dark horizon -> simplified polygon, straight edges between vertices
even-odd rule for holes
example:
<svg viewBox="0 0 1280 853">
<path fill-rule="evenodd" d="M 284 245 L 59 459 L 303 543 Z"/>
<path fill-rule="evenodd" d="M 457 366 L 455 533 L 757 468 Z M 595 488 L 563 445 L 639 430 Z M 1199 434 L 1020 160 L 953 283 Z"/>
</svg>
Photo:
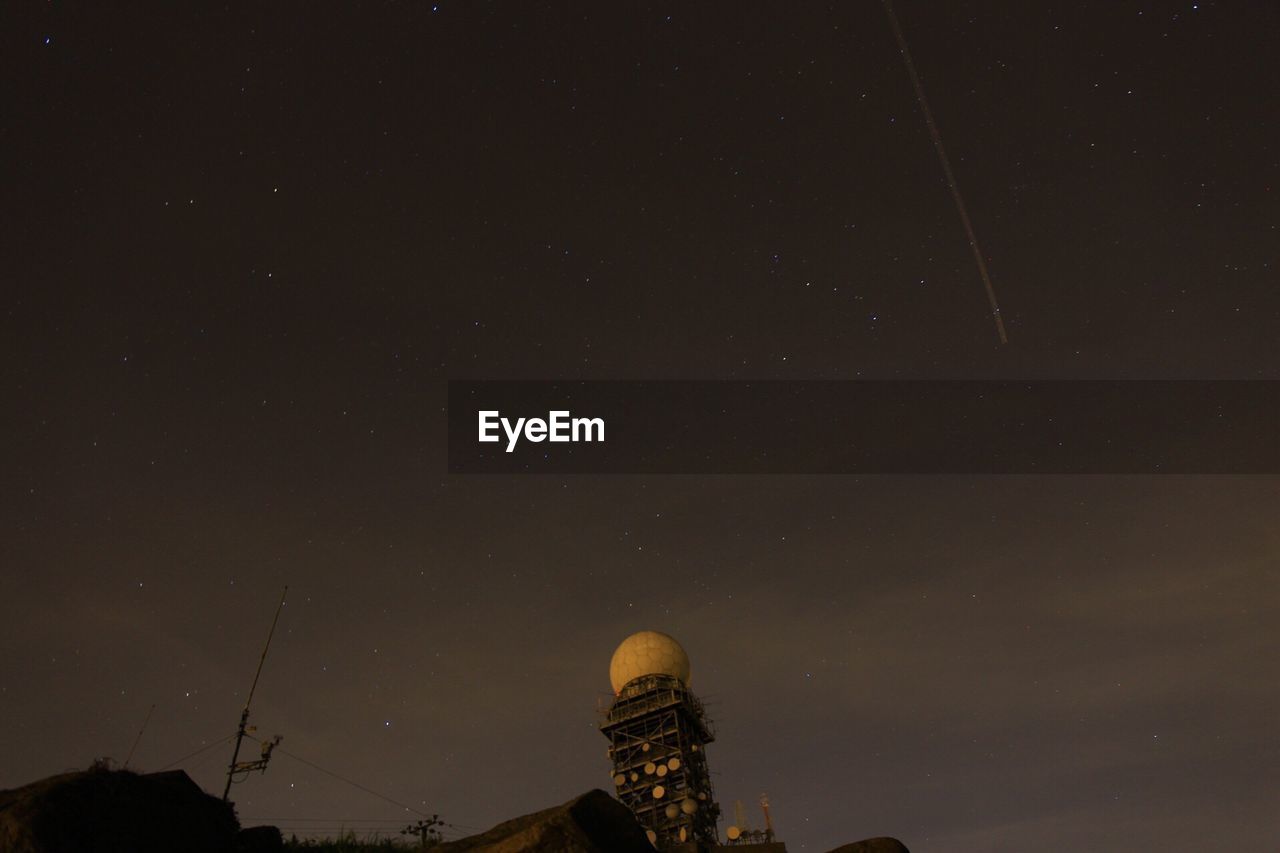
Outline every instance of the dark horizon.
<svg viewBox="0 0 1280 853">
<path fill-rule="evenodd" d="M 60 2 L 14 6 L 4 37 L 5 265 L 0 371 L 5 380 L 0 605 L 6 652 L 0 666 L 0 789 L 127 752 L 154 703 L 132 766 L 153 771 L 232 734 L 282 586 L 291 587 L 250 720 L 288 752 L 232 791 L 241 817 L 295 827 L 413 818 L 293 756 L 450 822 L 451 838 L 612 784 L 595 710 L 617 642 L 643 628 L 677 637 L 719 733 L 707 756 L 724 815 L 766 793 L 790 851 L 819 851 L 872 835 L 895 835 L 915 853 L 1103 849 L 1270 849 L 1277 840 L 1274 718 L 1280 703 L 1280 483 L 1275 476 L 468 476 L 448 473 L 448 380 L 1280 379 L 1280 151 L 1270 93 L 1280 81 L 1280 9 L 1270 3 L 894 4 L 998 297 L 1010 341 L 999 343 L 982 281 L 881 2 L 804 9 L 456 3 L 113 8 Z M 183 765 L 206 790 L 220 794 L 229 743 Z"/>
</svg>

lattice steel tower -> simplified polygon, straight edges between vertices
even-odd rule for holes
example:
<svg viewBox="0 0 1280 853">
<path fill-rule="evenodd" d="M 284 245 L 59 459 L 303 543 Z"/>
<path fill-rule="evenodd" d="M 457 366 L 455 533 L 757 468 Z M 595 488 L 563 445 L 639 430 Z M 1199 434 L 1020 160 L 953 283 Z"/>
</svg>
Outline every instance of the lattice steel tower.
<svg viewBox="0 0 1280 853">
<path fill-rule="evenodd" d="M 719 808 L 715 801 L 705 756 L 705 745 L 714 740 L 714 732 L 699 700 L 688 688 L 690 670 L 688 657 L 677 641 L 659 632 L 645 631 L 630 636 L 620 644 L 611 661 L 610 678 L 616 698 L 606 712 L 600 728 L 611 743 L 609 750 L 618 796 L 646 830 L 650 840 L 660 851 L 685 842 L 716 843 Z"/>
</svg>

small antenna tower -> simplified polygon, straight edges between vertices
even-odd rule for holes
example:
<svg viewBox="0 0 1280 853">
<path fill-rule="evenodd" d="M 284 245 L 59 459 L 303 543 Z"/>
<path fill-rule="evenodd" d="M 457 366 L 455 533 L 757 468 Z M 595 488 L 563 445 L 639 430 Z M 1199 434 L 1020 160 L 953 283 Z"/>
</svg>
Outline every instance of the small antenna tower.
<svg viewBox="0 0 1280 853">
<path fill-rule="evenodd" d="M 762 793 L 759 800 L 761 808 L 763 812 L 765 824 L 765 835 L 768 842 L 772 842 L 775 837 L 774 829 L 771 818 L 769 801 L 767 795 Z"/>
<path fill-rule="evenodd" d="M 255 770 L 265 771 L 272 751 L 282 738 L 278 735 L 271 741 L 264 741 L 260 760 L 237 763 L 243 739 L 246 735 L 251 702 L 267 656 L 277 623 L 287 595 L 288 588 L 286 584 L 276 610 L 266 642 L 249 692 L 239 722 L 233 754 L 228 768 L 226 785 L 222 799 L 227 803 L 234 776 L 238 773 L 245 773 Z"/>
</svg>

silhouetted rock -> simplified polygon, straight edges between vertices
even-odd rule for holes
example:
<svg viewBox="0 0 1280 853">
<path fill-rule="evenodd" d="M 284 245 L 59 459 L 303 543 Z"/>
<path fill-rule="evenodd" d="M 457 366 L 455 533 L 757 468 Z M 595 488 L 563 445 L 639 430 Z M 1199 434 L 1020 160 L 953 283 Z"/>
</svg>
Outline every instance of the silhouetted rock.
<svg viewBox="0 0 1280 853">
<path fill-rule="evenodd" d="M 644 832 L 626 807 L 598 788 L 562 805 L 504 822 L 481 834 L 433 847 L 433 853 L 557 853 L 653 853 L 653 849 Z"/>
<path fill-rule="evenodd" d="M 264 825 L 242 829 L 237 838 L 237 847 L 238 853 L 279 853 L 285 849 L 282 835 L 278 827 L 269 825 Z"/>
<path fill-rule="evenodd" d="M 0 849 L 8 853 L 169 853 L 234 853 L 238 826 L 231 806 L 207 794 L 182 771 L 141 775 L 126 771 L 96 769 L 56 775 L 16 789 L 0 791 Z"/>
<path fill-rule="evenodd" d="M 828 853 L 909 853 L 908 848 L 895 838 L 887 837 L 877 837 L 841 846 Z"/>
</svg>

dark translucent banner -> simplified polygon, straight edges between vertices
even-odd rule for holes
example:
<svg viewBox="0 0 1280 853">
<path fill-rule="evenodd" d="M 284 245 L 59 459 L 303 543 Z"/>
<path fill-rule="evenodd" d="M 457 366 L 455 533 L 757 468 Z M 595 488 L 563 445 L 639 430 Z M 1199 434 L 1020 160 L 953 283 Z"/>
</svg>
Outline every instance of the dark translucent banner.
<svg viewBox="0 0 1280 853">
<path fill-rule="evenodd" d="M 450 381 L 449 386 L 449 468 L 452 473 L 745 474 L 1280 474 L 1280 381 L 742 381 Z"/>
</svg>

